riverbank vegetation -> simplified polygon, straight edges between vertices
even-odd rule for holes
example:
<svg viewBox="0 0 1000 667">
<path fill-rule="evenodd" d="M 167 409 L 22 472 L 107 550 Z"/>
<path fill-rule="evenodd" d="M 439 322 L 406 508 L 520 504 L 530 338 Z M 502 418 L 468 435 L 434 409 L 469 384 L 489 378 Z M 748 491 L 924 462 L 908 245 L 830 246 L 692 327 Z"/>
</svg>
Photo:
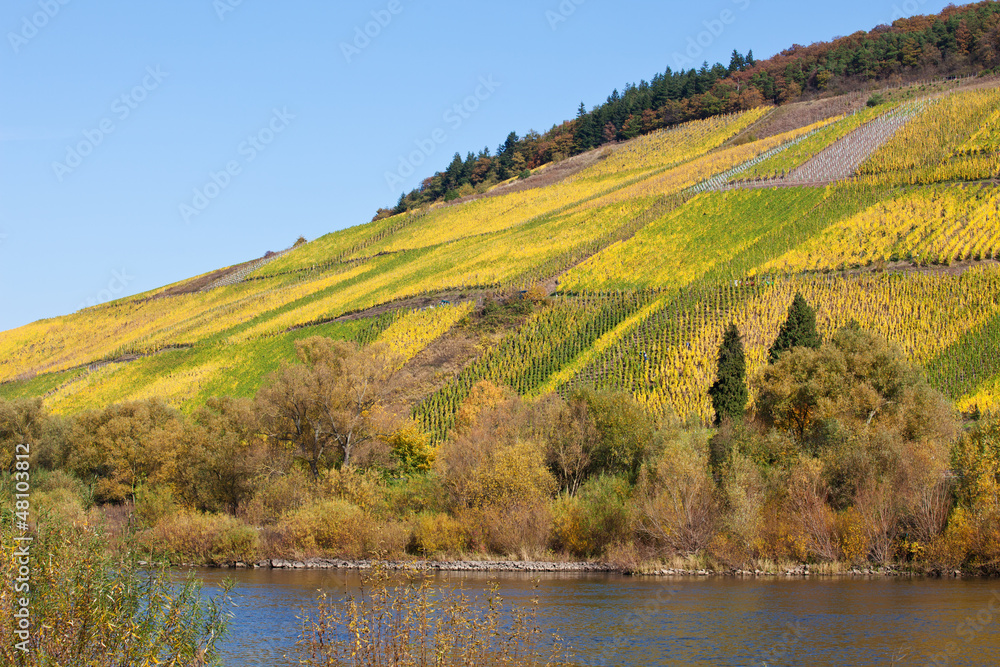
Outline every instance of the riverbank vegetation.
<svg viewBox="0 0 1000 667">
<path fill-rule="evenodd" d="M 956 569 L 996 573 L 1000 564 L 1000 422 L 988 419 L 965 421 L 895 346 L 852 323 L 820 342 L 810 306 L 797 297 L 770 362 L 746 380 L 738 329 L 732 327 L 724 338 L 716 396 L 725 407 L 715 429 L 658 420 L 628 395 L 590 389 L 527 398 L 485 379 L 470 387 L 444 440 L 436 445 L 416 423 L 393 412 L 390 401 L 395 352 L 316 337 L 298 343 L 298 361 L 274 372 L 254 399 L 219 398 L 186 415 L 155 401 L 125 403 L 71 417 L 47 414 L 37 399 L 0 403 L 3 469 L 11 469 L 13 442 L 30 441 L 41 480 L 33 500 L 59 527 L 81 526 L 99 516 L 116 531 L 131 525 L 139 551 L 173 563 L 250 563 L 261 558 L 504 558 L 546 560 L 602 559 L 631 572 L 688 557 L 723 571 L 779 562 L 860 566 L 892 564 L 932 571 Z"/>
<path fill-rule="evenodd" d="M 463 590 L 437 587 L 427 576 L 410 579 L 393 578 L 380 570 L 363 577 L 359 590 L 338 600 L 322 593 L 314 607 L 306 612 L 298 646 L 301 664 L 309 667 L 407 665 L 418 667 L 444 664 L 483 667 L 537 667 L 557 664 L 564 652 L 557 635 L 546 636 L 537 619 L 537 598 L 527 607 L 508 606 L 493 583 L 480 593 L 471 595 Z"/>
<path fill-rule="evenodd" d="M 16 667 L 45 667 L 56 664 L 84 667 L 117 667 L 121 665 L 162 665 L 176 667 L 207 667 L 220 664 L 218 647 L 229 622 L 228 585 L 212 598 L 203 597 L 201 583 L 192 577 L 180 579 L 160 569 L 141 569 L 124 534 L 105 533 L 100 512 L 82 512 L 78 484 L 63 473 L 38 474 L 34 493 L 39 509 L 31 531 L 16 536 L 32 538 L 29 542 L 15 541 L 12 504 L 4 497 L 0 535 L 0 630 L 0 664 Z"/>
</svg>

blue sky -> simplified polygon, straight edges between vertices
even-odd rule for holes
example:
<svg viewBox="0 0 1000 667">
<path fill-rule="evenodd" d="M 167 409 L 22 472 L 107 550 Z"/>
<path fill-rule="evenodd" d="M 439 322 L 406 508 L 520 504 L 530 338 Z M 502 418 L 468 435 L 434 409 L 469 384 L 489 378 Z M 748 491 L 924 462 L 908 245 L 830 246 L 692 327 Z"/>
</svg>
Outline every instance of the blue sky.
<svg viewBox="0 0 1000 667">
<path fill-rule="evenodd" d="M 824 3 L 778 0 L 711 0 L 707 2 L 643 2 L 627 0 L 509 0 L 505 2 L 380 0 L 346 3 L 311 0 L 146 0 L 7 0 L 0 11 L 0 86 L 0 331 L 76 310 L 86 304 L 143 291 L 290 246 L 300 234 L 310 239 L 370 219 L 377 207 L 394 203 L 401 191 L 389 187 L 386 176 L 421 143 L 435 152 L 403 185 L 408 190 L 449 162 L 453 153 L 498 146 L 510 131 L 544 130 L 574 115 L 578 104 L 599 104 L 612 90 L 663 71 L 703 30 L 716 29 L 699 59 L 727 62 L 733 48 L 765 58 L 796 42 L 806 44 L 886 23 L 899 16 L 938 12 L 946 3 L 933 0 L 851 0 Z M 478 92 L 478 109 L 461 117 L 448 111 Z M 736 18 L 725 25 L 717 21 L 726 9 Z"/>
</svg>

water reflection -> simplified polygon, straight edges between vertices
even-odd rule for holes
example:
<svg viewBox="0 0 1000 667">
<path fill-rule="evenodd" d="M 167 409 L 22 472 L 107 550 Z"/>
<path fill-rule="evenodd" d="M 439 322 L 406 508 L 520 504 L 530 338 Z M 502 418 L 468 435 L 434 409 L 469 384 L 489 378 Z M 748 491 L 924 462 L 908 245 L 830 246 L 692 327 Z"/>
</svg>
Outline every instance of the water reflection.
<svg viewBox="0 0 1000 667">
<path fill-rule="evenodd" d="M 501 594 L 510 602 L 527 605 L 533 596 L 539 597 L 543 626 L 558 632 L 572 651 L 573 662 L 583 665 L 830 665 L 1000 665 L 1000 582 L 979 580 L 895 579 L 659 579 L 586 574 L 545 575 L 466 573 L 446 573 L 434 577 L 441 586 L 462 586 L 471 593 L 483 590 L 491 580 L 498 580 Z M 235 617 L 225 649 L 228 667 L 297 665 L 294 654 L 302 606 L 310 605 L 320 589 L 342 594 L 358 585 L 357 573 L 340 571 L 228 570 L 199 570 L 209 590 L 230 575 L 237 580 Z"/>
</svg>

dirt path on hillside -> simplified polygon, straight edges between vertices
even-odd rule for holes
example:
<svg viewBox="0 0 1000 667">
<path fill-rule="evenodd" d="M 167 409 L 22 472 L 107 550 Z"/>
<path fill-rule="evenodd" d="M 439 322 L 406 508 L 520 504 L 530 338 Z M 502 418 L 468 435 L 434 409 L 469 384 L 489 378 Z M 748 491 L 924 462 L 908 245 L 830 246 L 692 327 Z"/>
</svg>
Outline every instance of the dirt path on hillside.
<svg viewBox="0 0 1000 667">
<path fill-rule="evenodd" d="M 467 328 L 455 326 L 441 336 L 435 339 L 403 366 L 392 378 L 388 402 L 390 411 L 405 417 L 421 399 L 430 395 L 456 378 L 464 368 L 477 359 L 488 341 Z"/>
<path fill-rule="evenodd" d="M 859 275 L 865 273 L 916 273 L 933 276 L 960 276 L 973 268 L 984 266 L 1000 266 L 1000 260 L 969 260 L 953 262 L 947 265 L 915 265 L 911 262 L 901 261 L 887 263 L 883 266 L 872 266 L 850 269 L 840 272 L 844 275 Z"/>
</svg>

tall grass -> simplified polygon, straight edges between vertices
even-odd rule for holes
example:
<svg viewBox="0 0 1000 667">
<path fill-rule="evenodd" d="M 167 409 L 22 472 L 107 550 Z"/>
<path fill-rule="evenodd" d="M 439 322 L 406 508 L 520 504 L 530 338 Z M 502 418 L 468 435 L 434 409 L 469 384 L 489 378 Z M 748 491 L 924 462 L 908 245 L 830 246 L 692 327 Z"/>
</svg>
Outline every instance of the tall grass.
<svg viewBox="0 0 1000 667">
<path fill-rule="evenodd" d="M 151 665 L 174 667 L 208 667 L 221 664 L 217 646 L 226 631 L 228 620 L 229 585 L 215 598 L 203 600 L 200 583 L 191 577 L 177 584 L 163 570 L 140 570 L 130 548 L 114 552 L 107 548 L 107 537 L 98 529 L 85 525 L 76 527 L 43 516 L 31 532 L 29 592 L 15 591 L 13 583 L 18 576 L 19 563 L 12 529 L 13 523 L 10 509 L 3 509 L 0 552 L 0 665 L 15 667 L 111 667 Z M 21 597 L 29 600 L 29 637 L 26 652 L 16 647 L 18 620 L 13 616 Z"/>
<path fill-rule="evenodd" d="M 557 664 L 563 653 L 558 636 L 546 637 L 537 620 L 537 599 L 528 609 L 508 607 L 493 584 L 482 595 L 472 596 L 460 590 L 439 590 L 427 575 L 410 580 L 392 579 L 386 572 L 376 571 L 363 577 L 360 590 L 337 601 L 322 593 L 316 607 L 304 617 L 299 649 L 301 664 L 311 667 L 464 666 L 486 667 L 519 666 L 531 667 Z"/>
</svg>

